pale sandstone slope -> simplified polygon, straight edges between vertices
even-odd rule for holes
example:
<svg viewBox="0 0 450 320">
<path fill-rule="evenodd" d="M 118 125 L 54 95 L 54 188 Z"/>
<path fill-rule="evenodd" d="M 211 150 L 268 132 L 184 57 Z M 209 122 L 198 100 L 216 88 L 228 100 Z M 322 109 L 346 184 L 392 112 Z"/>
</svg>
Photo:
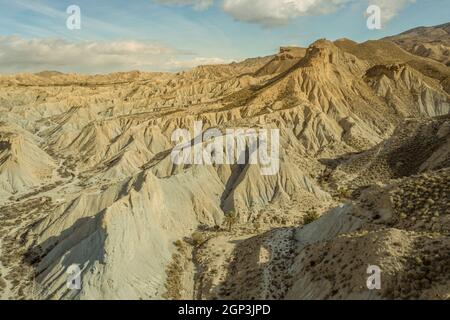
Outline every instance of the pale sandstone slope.
<svg viewBox="0 0 450 320">
<path fill-rule="evenodd" d="M 449 158 L 448 149 L 433 148 L 442 157 L 418 157 L 419 164 L 415 165 L 399 179 L 384 179 L 384 185 L 375 179 L 374 184 L 366 186 L 347 198 L 346 202 L 327 212 L 314 222 L 305 221 L 303 226 L 274 229 L 257 236 L 242 236 L 237 227 L 231 235 L 221 235 L 204 242 L 197 250 L 196 258 L 201 267 L 200 280 L 196 297 L 204 299 L 222 298 L 229 299 L 448 299 L 450 295 L 450 279 L 448 275 L 450 263 L 450 211 L 449 186 L 450 178 L 448 164 Z M 380 153 L 369 161 L 373 163 L 383 161 L 388 153 L 398 153 L 398 158 L 402 159 L 412 140 L 425 140 L 434 137 L 437 129 L 440 139 L 450 139 L 449 117 L 440 120 L 422 121 L 409 131 L 406 125 L 396 132 L 391 140 L 398 143 L 388 143 Z M 365 284 L 368 277 L 367 269 L 369 265 L 380 266 L 382 274 L 381 290 L 369 290 Z M 420 154 L 431 154 L 427 143 L 418 142 L 415 149 Z M 346 161 L 360 163 L 360 157 L 355 156 Z M 359 171 L 359 178 L 363 178 L 367 172 Z"/>
<path fill-rule="evenodd" d="M 278 55 L 218 66 L 203 66 L 175 74 L 134 72 L 91 76 L 58 73 L 26 74 L 0 77 L 0 119 L 9 127 L 17 127 L 12 145 L 26 146 L 27 152 L 19 148 L 17 163 L 10 161 L 10 138 L 5 138 L 1 155 L 7 165 L 0 168 L 11 179 L 2 178 L 1 209 L 3 221 L 2 265 L 6 266 L 9 295 L 17 297 L 96 299 L 119 298 L 162 298 L 167 292 L 167 270 L 177 249 L 173 242 L 191 235 L 197 228 L 216 229 L 222 227 L 225 213 L 234 210 L 240 223 L 249 226 L 242 236 L 250 236 L 256 232 L 253 226 L 260 223 L 263 228 L 297 224 L 309 210 L 323 211 L 336 204 L 332 189 L 322 183 L 321 175 L 328 167 L 321 159 L 331 159 L 343 154 L 362 151 L 381 144 L 406 117 L 427 118 L 448 114 L 450 106 L 444 80 L 449 68 L 437 62 L 419 59 L 414 63 L 373 57 L 363 45 L 356 50 L 324 40 L 319 40 L 306 49 L 284 47 Z M 178 128 L 192 130 L 195 121 L 202 120 L 205 129 L 252 128 L 280 129 L 280 171 L 274 176 L 263 176 L 258 165 L 175 166 L 171 160 L 171 133 Z M 64 285 L 67 267 L 74 263 L 82 266 L 83 287 L 81 291 L 68 291 Z M 291 249 L 272 243 L 283 251 L 280 256 L 293 255 Z M 276 237 L 289 238 L 294 233 L 274 231 Z M 269 286 L 274 275 L 265 273 L 265 287 Z M 9 131 L 1 127 L 3 137 Z M 283 285 L 283 293 L 291 287 Z"/>
</svg>

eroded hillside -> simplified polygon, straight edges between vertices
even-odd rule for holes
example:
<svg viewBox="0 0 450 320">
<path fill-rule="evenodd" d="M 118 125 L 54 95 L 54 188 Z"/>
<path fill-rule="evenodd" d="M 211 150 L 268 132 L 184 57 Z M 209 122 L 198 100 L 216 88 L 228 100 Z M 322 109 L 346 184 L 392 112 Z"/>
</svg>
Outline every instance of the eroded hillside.
<svg viewBox="0 0 450 320">
<path fill-rule="evenodd" d="M 357 262 L 368 242 L 373 244 L 373 261 L 389 270 L 391 292 L 383 292 L 381 297 L 445 297 L 448 293 L 448 279 L 442 277 L 448 266 L 448 201 L 441 202 L 448 194 L 448 118 L 435 119 L 450 112 L 448 82 L 449 68 L 441 63 L 414 55 L 384 41 L 358 44 L 346 40 L 336 41 L 319 40 L 306 49 L 285 47 L 277 55 L 224 65 L 200 67 L 176 74 L 135 72 L 92 76 L 48 72 L 0 77 L 0 198 L 1 232 L 0 293 L 2 298 L 101 299 L 208 298 L 219 297 L 246 298 L 327 298 L 369 297 L 358 291 L 359 278 L 348 279 L 352 270 L 365 267 L 366 261 Z M 173 148 L 172 133 L 179 128 L 192 132 L 196 121 L 203 121 L 203 129 L 264 128 L 280 130 L 280 167 L 277 175 L 263 176 L 259 166 L 253 164 L 175 165 L 170 155 Z M 436 183 L 436 195 L 427 195 L 434 201 L 438 230 L 426 219 L 424 230 L 409 222 L 421 208 L 403 212 L 410 204 L 392 200 L 389 205 L 401 207 L 385 213 L 389 229 L 374 221 L 374 210 L 364 209 L 365 202 L 397 190 L 405 192 L 415 188 L 417 180 L 426 185 Z M 395 285 L 410 270 L 416 270 L 415 257 L 443 269 L 428 280 L 441 286 L 434 291 L 414 291 L 396 292 Z M 66 269 L 74 263 L 82 267 L 82 290 L 68 290 Z M 326 266 L 327 255 L 336 255 L 350 245 L 356 246 L 336 264 Z M 336 266 L 349 271 L 331 286 L 323 277 L 333 277 Z M 411 140 L 396 142 L 396 133 L 403 125 L 415 132 L 403 134 Z M 330 214 L 304 227 L 298 226 L 330 210 Z M 418 141 L 419 148 L 412 144 L 424 131 L 431 142 Z M 237 213 L 230 230 L 225 216 L 230 212 Z M 419 164 L 412 161 L 418 148 L 423 151 Z M 402 250 L 402 265 L 398 264 L 397 242 Z M 366 185 L 387 183 L 373 190 Z M 392 58 L 392 46 L 401 53 Z M 341 204 L 347 197 L 355 202 Z M 391 155 L 399 147 L 399 156 Z"/>
<path fill-rule="evenodd" d="M 371 150 L 343 159 L 333 159 L 339 164 L 328 162 L 330 171 L 324 171 L 324 180 L 329 184 L 338 184 L 336 196 L 342 204 L 324 213 L 320 218 L 310 213 L 306 214 L 298 226 L 276 228 L 254 236 L 249 235 L 244 226 L 237 226 L 233 232 L 211 237 L 210 233 L 205 232 L 205 239 L 195 251 L 201 268 L 199 285 L 196 289 L 198 297 L 208 299 L 450 299 L 450 268 L 450 173 L 448 169 L 450 132 L 450 117 L 435 120 L 410 121 L 398 129 L 387 143 L 381 143 L 376 154 Z M 412 140 L 416 142 L 414 149 L 416 162 L 407 167 L 408 172 L 380 165 L 393 155 L 399 161 L 405 160 L 405 150 L 411 147 Z M 380 290 L 369 290 L 366 285 L 368 265 L 380 267 L 382 283 Z M 437 146 L 430 146 L 427 142 L 434 139 L 441 143 Z M 351 179 L 366 182 L 362 185 L 350 183 Z"/>
<path fill-rule="evenodd" d="M 386 38 L 386 40 L 392 41 L 406 50 L 417 55 L 430 58 L 449 66 L 450 62 L 450 23 L 446 23 L 438 26 L 430 27 L 418 27 L 395 36 Z"/>
</svg>

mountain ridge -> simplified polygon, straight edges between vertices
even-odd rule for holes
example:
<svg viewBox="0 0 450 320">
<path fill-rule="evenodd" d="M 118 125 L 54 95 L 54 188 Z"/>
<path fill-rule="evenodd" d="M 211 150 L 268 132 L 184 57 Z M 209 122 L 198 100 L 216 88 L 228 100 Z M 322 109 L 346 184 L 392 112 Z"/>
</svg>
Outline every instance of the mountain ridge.
<svg viewBox="0 0 450 320">
<path fill-rule="evenodd" d="M 333 42 L 321 38 L 306 48 L 282 47 L 277 54 L 226 65 L 201 66 L 178 73 L 145 73 L 139 71 L 88 76 L 53 72 L 0 76 L 0 192 L 2 224 L 0 278 L 5 284 L 0 290 L 0 297 L 59 299 L 155 299 L 164 298 L 207 299 L 216 297 L 241 299 L 346 298 L 446 298 L 448 294 L 446 277 L 436 276 L 433 268 L 425 268 L 434 282 L 412 290 L 395 289 L 394 283 L 405 285 L 403 265 L 415 275 L 414 246 L 421 241 L 432 249 L 420 248 L 420 259 L 430 259 L 445 272 L 445 252 L 448 248 L 448 202 L 444 202 L 448 172 L 448 115 L 450 111 L 450 68 L 443 63 L 411 53 L 386 40 L 369 41 L 361 44 L 343 39 Z M 280 172 L 271 176 L 262 176 L 260 164 L 176 165 L 171 159 L 173 131 L 183 128 L 194 137 L 194 122 L 202 121 L 204 131 L 217 128 L 224 136 L 226 129 L 278 129 L 280 136 Z M 388 270 L 390 291 L 377 294 L 360 287 L 369 258 L 361 250 L 372 241 L 374 252 L 385 250 L 389 261 L 386 265 L 377 253 L 369 255 Z M 349 261 L 362 261 L 354 270 L 363 271 L 353 280 L 338 278 L 346 263 L 328 264 L 326 250 L 336 255 L 348 241 L 353 245 L 345 254 Z M 83 289 L 74 292 L 65 286 L 67 268 L 74 263 L 82 269 Z M 18 161 L 11 162 L 11 147 L 25 144 L 28 151 L 20 153 Z M 402 238 L 407 245 L 400 246 L 407 263 L 392 249 Z M 410 208 L 414 192 L 426 198 Z M 437 250 L 439 259 L 432 258 L 425 250 Z M 427 193 L 422 186 L 429 186 L 434 193 Z M 408 195 L 406 203 L 401 200 L 401 193 Z M 332 277 L 341 279 L 330 287 Z M 281 278 L 288 267 L 289 278 Z M 321 266 L 315 270 L 307 265 Z M 383 213 L 377 220 L 377 210 Z"/>
</svg>

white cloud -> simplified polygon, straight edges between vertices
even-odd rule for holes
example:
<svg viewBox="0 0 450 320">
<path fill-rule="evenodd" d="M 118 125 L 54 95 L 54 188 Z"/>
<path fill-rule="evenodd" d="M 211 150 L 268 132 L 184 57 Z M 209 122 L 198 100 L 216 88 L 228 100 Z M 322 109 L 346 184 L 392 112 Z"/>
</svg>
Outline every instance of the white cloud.
<svg viewBox="0 0 450 320">
<path fill-rule="evenodd" d="M 213 0 L 155 0 L 155 2 L 166 5 L 187 6 L 193 6 L 195 10 L 202 11 L 200 10 L 205 10 L 210 7 L 213 3 Z"/>
<path fill-rule="evenodd" d="M 199 57 L 170 47 L 162 44 L 132 40 L 107 42 L 93 41 L 73 42 L 57 39 L 26 39 L 15 36 L 0 36 L 0 72 L 8 73 L 23 72 L 35 72 L 45 70 L 56 70 L 64 72 L 101 73 L 132 70 L 155 71 L 177 71 L 203 64 L 209 64 L 222 63 L 226 61 L 219 58 L 211 58 Z"/>
<path fill-rule="evenodd" d="M 362 3 L 364 9 L 371 4 L 375 4 L 380 6 L 382 10 L 382 18 L 383 22 L 387 22 L 393 18 L 405 7 L 416 0 L 222 0 L 222 7 L 224 11 L 238 21 L 260 24 L 266 27 L 270 27 L 287 24 L 292 19 L 302 16 L 320 15 L 332 13 L 341 8 L 349 7 L 351 4 Z"/>
<path fill-rule="evenodd" d="M 19 0 L 15 0 L 13 4 L 25 10 L 31 11 L 39 15 L 42 15 L 50 18 L 54 18 L 66 21 L 68 16 L 65 10 L 58 10 L 48 5 L 35 1 Z M 113 23 L 109 23 L 101 21 L 83 14 L 84 11 L 82 7 L 82 26 L 87 25 L 91 28 L 97 30 L 102 30 L 112 32 L 123 35 L 128 32 L 126 29 L 118 27 Z"/>
<path fill-rule="evenodd" d="M 400 11 L 409 5 L 415 2 L 415 0 L 369 0 L 369 4 L 373 4 L 379 6 L 381 10 L 381 19 L 384 25 L 385 22 L 386 23 L 392 19 L 397 16 Z"/>
<path fill-rule="evenodd" d="M 355 1 L 353 0 L 269 0 L 223 0 L 223 10 L 235 18 L 236 20 L 260 24 L 266 26 L 273 26 L 286 24 L 290 19 L 298 17 L 319 14 L 327 14 L 333 12 L 344 5 Z"/>
</svg>

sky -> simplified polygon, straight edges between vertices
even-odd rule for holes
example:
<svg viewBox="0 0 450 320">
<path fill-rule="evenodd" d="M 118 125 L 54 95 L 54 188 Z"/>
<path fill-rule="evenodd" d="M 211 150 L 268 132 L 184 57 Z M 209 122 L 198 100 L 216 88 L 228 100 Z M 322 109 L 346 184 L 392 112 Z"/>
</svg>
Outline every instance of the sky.
<svg viewBox="0 0 450 320">
<path fill-rule="evenodd" d="M 275 54 L 280 46 L 292 45 L 305 47 L 321 37 L 333 40 L 345 37 L 360 42 L 396 34 L 418 26 L 430 26 L 450 22 L 450 0 L 126 0 L 0 0 L 0 73 L 36 72 L 44 70 L 55 70 L 63 72 L 96 73 L 137 70 L 146 71 L 167 71 L 174 72 L 191 68 L 203 64 L 229 63 L 247 58 Z M 376 4 L 381 10 L 382 29 L 370 31 L 366 22 L 368 18 L 366 11 L 369 5 Z M 68 29 L 67 22 L 73 12 L 67 13 L 67 8 L 74 5 L 80 9 L 80 29 Z"/>
</svg>

